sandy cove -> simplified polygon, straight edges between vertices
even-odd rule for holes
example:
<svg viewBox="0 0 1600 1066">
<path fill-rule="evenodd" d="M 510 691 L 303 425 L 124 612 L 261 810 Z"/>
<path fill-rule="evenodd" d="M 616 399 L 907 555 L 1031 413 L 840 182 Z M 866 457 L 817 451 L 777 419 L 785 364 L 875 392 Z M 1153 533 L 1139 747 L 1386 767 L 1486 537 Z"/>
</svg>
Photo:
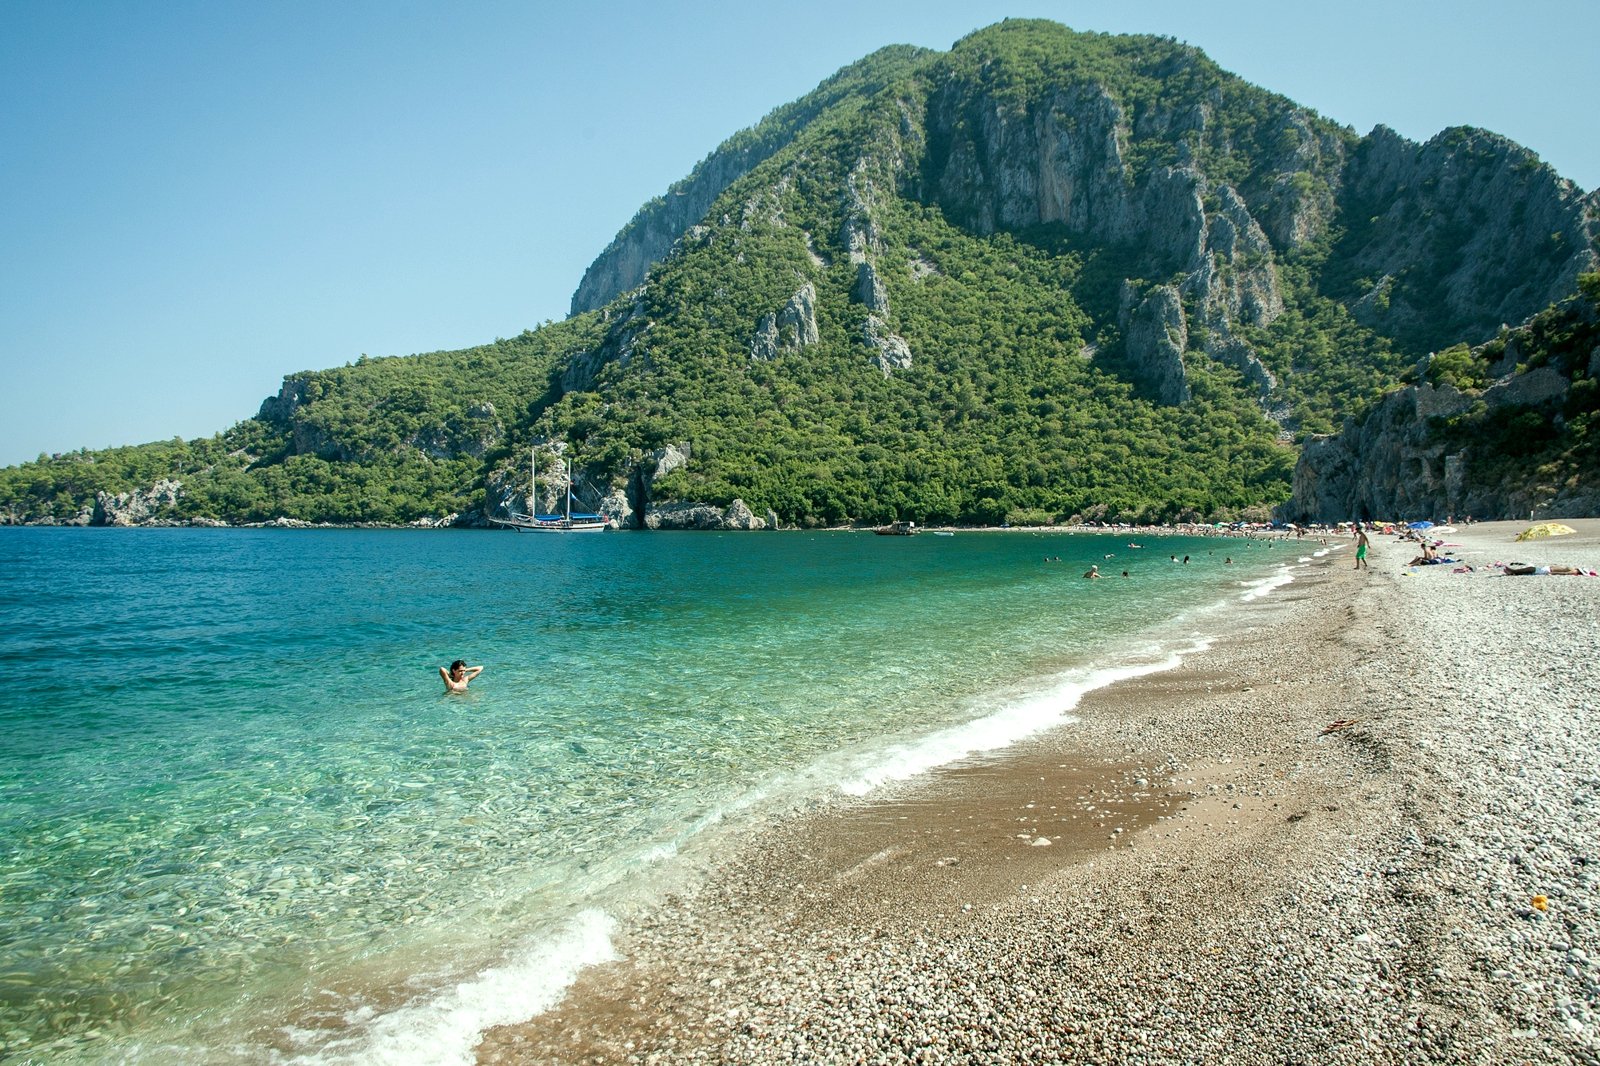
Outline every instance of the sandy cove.
<svg viewBox="0 0 1600 1066">
<path fill-rule="evenodd" d="M 1176 669 L 1091 692 L 1078 707 L 1082 720 L 993 758 L 927 775 L 892 796 L 779 822 L 752 837 L 697 889 L 618 934 L 624 961 L 589 970 L 552 1012 L 489 1033 L 478 1049 L 481 1063 L 665 1062 L 1600 1063 L 1600 639 L 1600 578 L 1453 574 L 1450 567 L 1405 568 L 1416 546 L 1378 536 L 1367 573 L 1353 570 L 1353 550 L 1338 551 L 1286 589 L 1230 612 L 1215 646 Z M 1516 545 L 1510 538 L 1527 523 L 1484 523 L 1445 537 L 1467 561 L 1600 564 L 1600 520 L 1586 520 L 1576 536 Z"/>
</svg>

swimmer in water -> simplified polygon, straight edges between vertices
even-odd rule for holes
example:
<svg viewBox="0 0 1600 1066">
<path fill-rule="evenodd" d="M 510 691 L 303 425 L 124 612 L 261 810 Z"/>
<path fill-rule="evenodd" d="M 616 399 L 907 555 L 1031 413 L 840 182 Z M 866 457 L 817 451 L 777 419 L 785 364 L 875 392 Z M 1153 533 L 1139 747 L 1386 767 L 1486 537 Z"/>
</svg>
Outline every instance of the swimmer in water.
<svg viewBox="0 0 1600 1066">
<path fill-rule="evenodd" d="M 457 659 L 448 668 L 440 666 L 439 670 L 447 691 L 453 693 L 461 693 L 467 691 L 468 683 L 482 672 L 485 667 L 479 666 L 467 666 L 464 661 Z"/>
</svg>

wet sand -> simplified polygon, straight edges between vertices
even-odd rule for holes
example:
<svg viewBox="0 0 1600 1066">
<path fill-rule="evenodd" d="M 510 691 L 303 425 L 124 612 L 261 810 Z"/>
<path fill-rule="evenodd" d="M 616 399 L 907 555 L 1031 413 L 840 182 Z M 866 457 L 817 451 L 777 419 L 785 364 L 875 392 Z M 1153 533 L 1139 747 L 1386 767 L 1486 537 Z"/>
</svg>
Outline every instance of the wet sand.
<svg viewBox="0 0 1600 1066">
<path fill-rule="evenodd" d="M 1578 945 L 1600 925 L 1600 840 L 1576 799 L 1531 827 L 1521 807 L 1558 788 L 1600 798 L 1600 750 L 1574 726 L 1596 707 L 1597 670 L 1497 683 L 1492 656 L 1530 645 L 1499 617 L 1508 606 L 1567 625 L 1551 652 L 1596 647 L 1600 579 L 1411 574 L 1402 566 L 1412 546 L 1378 537 L 1371 572 L 1353 571 L 1353 551 L 1336 552 L 1291 585 L 1218 620 L 1219 640 L 1176 670 L 1119 683 L 1084 697 L 1079 721 L 994 757 L 930 774 L 885 796 L 779 822 L 752 836 L 697 888 L 618 935 L 624 961 L 588 970 L 558 1007 L 531 1021 L 490 1031 L 478 1049 L 481 1063 L 659 1062 L 1562 1062 L 1594 1059 L 1600 976 Z M 1454 537 L 1465 551 L 1495 553 L 1505 529 L 1481 525 Z M 1600 558 L 1600 523 L 1554 552 Z M 1521 773 L 1525 789 L 1503 788 L 1504 775 Z"/>
</svg>

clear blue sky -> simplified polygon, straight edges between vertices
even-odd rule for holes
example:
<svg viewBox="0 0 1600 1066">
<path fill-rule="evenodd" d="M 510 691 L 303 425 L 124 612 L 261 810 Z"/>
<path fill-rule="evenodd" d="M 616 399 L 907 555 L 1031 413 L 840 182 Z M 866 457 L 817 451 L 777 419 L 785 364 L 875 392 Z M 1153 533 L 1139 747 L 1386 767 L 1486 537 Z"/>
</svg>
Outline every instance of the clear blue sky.
<svg viewBox="0 0 1600 1066">
<path fill-rule="evenodd" d="M 1267 0 L 1097 0 L 999 3 L 986 0 L 814 0 L 799 4 L 625 0 L 594 3 L 245 0 L 5 0 L 0 18 L 0 466 L 59 451 L 212 434 L 251 414 L 287 373 L 373 356 L 468 346 L 563 316 L 583 269 L 645 200 L 661 192 L 725 138 L 869 51 L 894 42 L 940 48 L 1005 16 L 1048 17 L 1081 30 L 1165 33 L 1199 46 L 1226 68 L 1364 133 L 1380 121 L 1419 141 L 1452 124 L 1481 125 L 1522 142 L 1586 190 L 1600 183 L 1595 77 L 1600 70 L 1600 3 L 1397 0 L 1307 4 Z"/>
</svg>

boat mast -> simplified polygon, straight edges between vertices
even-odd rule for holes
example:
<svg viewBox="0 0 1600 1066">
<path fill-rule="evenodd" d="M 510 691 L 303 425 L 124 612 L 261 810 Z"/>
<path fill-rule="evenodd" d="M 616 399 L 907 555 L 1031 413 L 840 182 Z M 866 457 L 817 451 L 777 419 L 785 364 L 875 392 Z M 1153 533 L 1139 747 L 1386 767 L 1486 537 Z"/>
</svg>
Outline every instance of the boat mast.
<svg viewBox="0 0 1600 1066">
<path fill-rule="evenodd" d="M 573 475 L 573 466 L 571 460 L 564 456 L 566 471 L 567 486 L 565 519 L 569 524 L 571 520 L 572 485 Z"/>
<path fill-rule="evenodd" d="M 530 445 L 530 492 L 528 498 L 528 513 L 530 520 L 537 521 L 536 459 L 536 446 Z"/>
</svg>

